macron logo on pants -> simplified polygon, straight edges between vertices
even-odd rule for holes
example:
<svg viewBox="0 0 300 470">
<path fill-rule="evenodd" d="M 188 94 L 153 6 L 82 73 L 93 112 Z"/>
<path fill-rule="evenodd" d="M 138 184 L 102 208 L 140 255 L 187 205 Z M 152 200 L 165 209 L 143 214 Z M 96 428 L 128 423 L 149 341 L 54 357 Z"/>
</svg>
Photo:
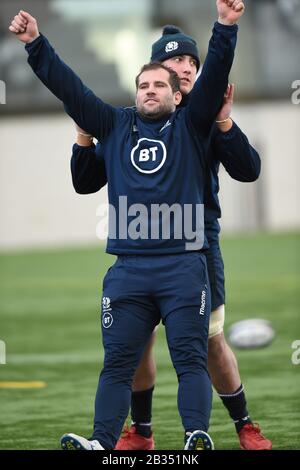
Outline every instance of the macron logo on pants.
<svg viewBox="0 0 300 470">
<path fill-rule="evenodd" d="M 204 289 L 201 294 L 201 304 L 199 313 L 200 315 L 204 315 L 205 314 L 206 298 L 206 292 Z"/>
</svg>

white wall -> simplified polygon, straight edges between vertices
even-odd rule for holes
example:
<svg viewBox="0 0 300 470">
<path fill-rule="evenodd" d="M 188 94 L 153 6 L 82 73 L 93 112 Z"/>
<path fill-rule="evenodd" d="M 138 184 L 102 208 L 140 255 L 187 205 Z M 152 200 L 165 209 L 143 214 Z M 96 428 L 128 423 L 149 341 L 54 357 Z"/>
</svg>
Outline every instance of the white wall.
<svg viewBox="0 0 300 470">
<path fill-rule="evenodd" d="M 91 195 L 80 196 L 75 193 L 72 187 L 69 165 L 71 149 L 75 134 L 71 120 L 64 115 L 42 116 L 0 119 L 0 248 L 87 243 L 97 243 L 96 228 L 99 218 L 96 214 L 99 203 L 106 201 L 106 191 Z M 253 184 L 241 184 L 232 180 L 221 170 L 221 196 L 223 212 L 222 224 L 223 230 L 247 230 L 262 227 L 278 230 L 300 228 L 300 213 L 298 206 L 300 199 L 300 187 L 298 180 L 300 173 L 299 135 L 300 125 L 300 106 L 283 103 L 235 106 L 234 117 L 253 143 L 259 148 L 263 163 L 263 170 L 260 180 Z"/>
<path fill-rule="evenodd" d="M 89 241 L 97 243 L 96 232 L 96 209 L 102 194 L 80 196 L 75 193 L 72 186 L 70 171 L 70 164 L 71 148 L 76 134 L 71 120 L 62 114 L 54 116 L 22 117 L 0 121 L 0 211 L 1 215 L 0 238 L 0 247 L 33 246 L 76 243 Z"/>
<path fill-rule="evenodd" d="M 220 174 L 220 190 L 223 211 L 222 226 L 225 230 L 245 230 L 258 227 L 274 230 L 295 229 L 300 228 L 300 213 L 299 209 L 300 195 L 299 177 L 300 173 L 300 150 L 299 145 L 300 123 L 300 105 L 294 105 L 287 103 L 267 103 L 257 105 L 235 106 L 233 117 L 248 137 L 250 141 L 259 152 L 262 160 L 262 172 L 258 181 L 250 184 L 242 184 L 234 181 L 222 170 Z"/>
</svg>

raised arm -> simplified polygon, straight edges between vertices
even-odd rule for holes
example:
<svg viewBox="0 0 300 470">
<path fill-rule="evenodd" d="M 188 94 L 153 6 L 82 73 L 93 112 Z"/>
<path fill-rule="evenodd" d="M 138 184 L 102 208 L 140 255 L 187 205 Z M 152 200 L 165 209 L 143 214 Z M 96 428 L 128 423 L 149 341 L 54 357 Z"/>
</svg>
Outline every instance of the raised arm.
<svg viewBox="0 0 300 470">
<path fill-rule="evenodd" d="M 85 129 L 99 140 L 103 140 L 112 130 L 116 117 L 116 109 L 97 98 L 91 90 L 84 85 L 80 79 L 58 56 L 46 38 L 39 33 L 38 27 L 36 19 L 26 12 L 21 11 L 14 18 L 9 28 L 10 31 L 15 34 L 20 41 L 26 44 L 25 47 L 29 55 L 28 62 L 38 77 L 55 96 L 63 102 L 68 113 L 80 126 Z"/>
<path fill-rule="evenodd" d="M 239 0 L 217 0 L 217 6 L 219 17 L 213 28 L 213 34 L 209 44 L 208 53 L 200 76 L 197 80 L 191 94 L 191 98 L 187 107 L 187 115 L 196 131 L 205 137 L 209 134 L 212 125 L 221 107 L 223 98 L 228 85 L 228 79 L 234 56 L 238 28 L 236 24 L 243 13 L 245 8 L 243 2 Z"/>
</svg>

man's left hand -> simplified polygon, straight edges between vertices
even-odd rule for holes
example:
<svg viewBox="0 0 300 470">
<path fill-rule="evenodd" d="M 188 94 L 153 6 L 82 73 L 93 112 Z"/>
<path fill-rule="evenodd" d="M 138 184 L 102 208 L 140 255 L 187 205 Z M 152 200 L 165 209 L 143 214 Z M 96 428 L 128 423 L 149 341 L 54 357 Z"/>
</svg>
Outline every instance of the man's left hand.
<svg viewBox="0 0 300 470">
<path fill-rule="evenodd" d="M 237 23 L 240 18 L 243 14 L 245 10 L 245 6 L 243 1 L 239 0 L 217 0 L 217 8 L 219 16 L 218 21 L 221 24 L 229 26 Z"/>
</svg>

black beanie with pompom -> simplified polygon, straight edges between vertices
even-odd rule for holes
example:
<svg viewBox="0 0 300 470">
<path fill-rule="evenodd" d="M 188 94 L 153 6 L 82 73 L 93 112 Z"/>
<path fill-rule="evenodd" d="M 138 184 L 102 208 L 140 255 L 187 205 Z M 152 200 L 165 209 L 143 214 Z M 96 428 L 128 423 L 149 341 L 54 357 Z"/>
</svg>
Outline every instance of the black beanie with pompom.
<svg viewBox="0 0 300 470">
<path fill-rule="evenodd" d="M 196 61 L 197 65 L 197 72 L 200 67 L 200 60 L 196 41 L 191 37 L 185 34 L 177 27 L 173 25 L 164 26 L 161 38 L 156 41 L 152 46 L 151 62 L 162 62 L 172 57 L 176 56 L 185 55 L 189 55 L 193 57 Z"/>
</svg>

